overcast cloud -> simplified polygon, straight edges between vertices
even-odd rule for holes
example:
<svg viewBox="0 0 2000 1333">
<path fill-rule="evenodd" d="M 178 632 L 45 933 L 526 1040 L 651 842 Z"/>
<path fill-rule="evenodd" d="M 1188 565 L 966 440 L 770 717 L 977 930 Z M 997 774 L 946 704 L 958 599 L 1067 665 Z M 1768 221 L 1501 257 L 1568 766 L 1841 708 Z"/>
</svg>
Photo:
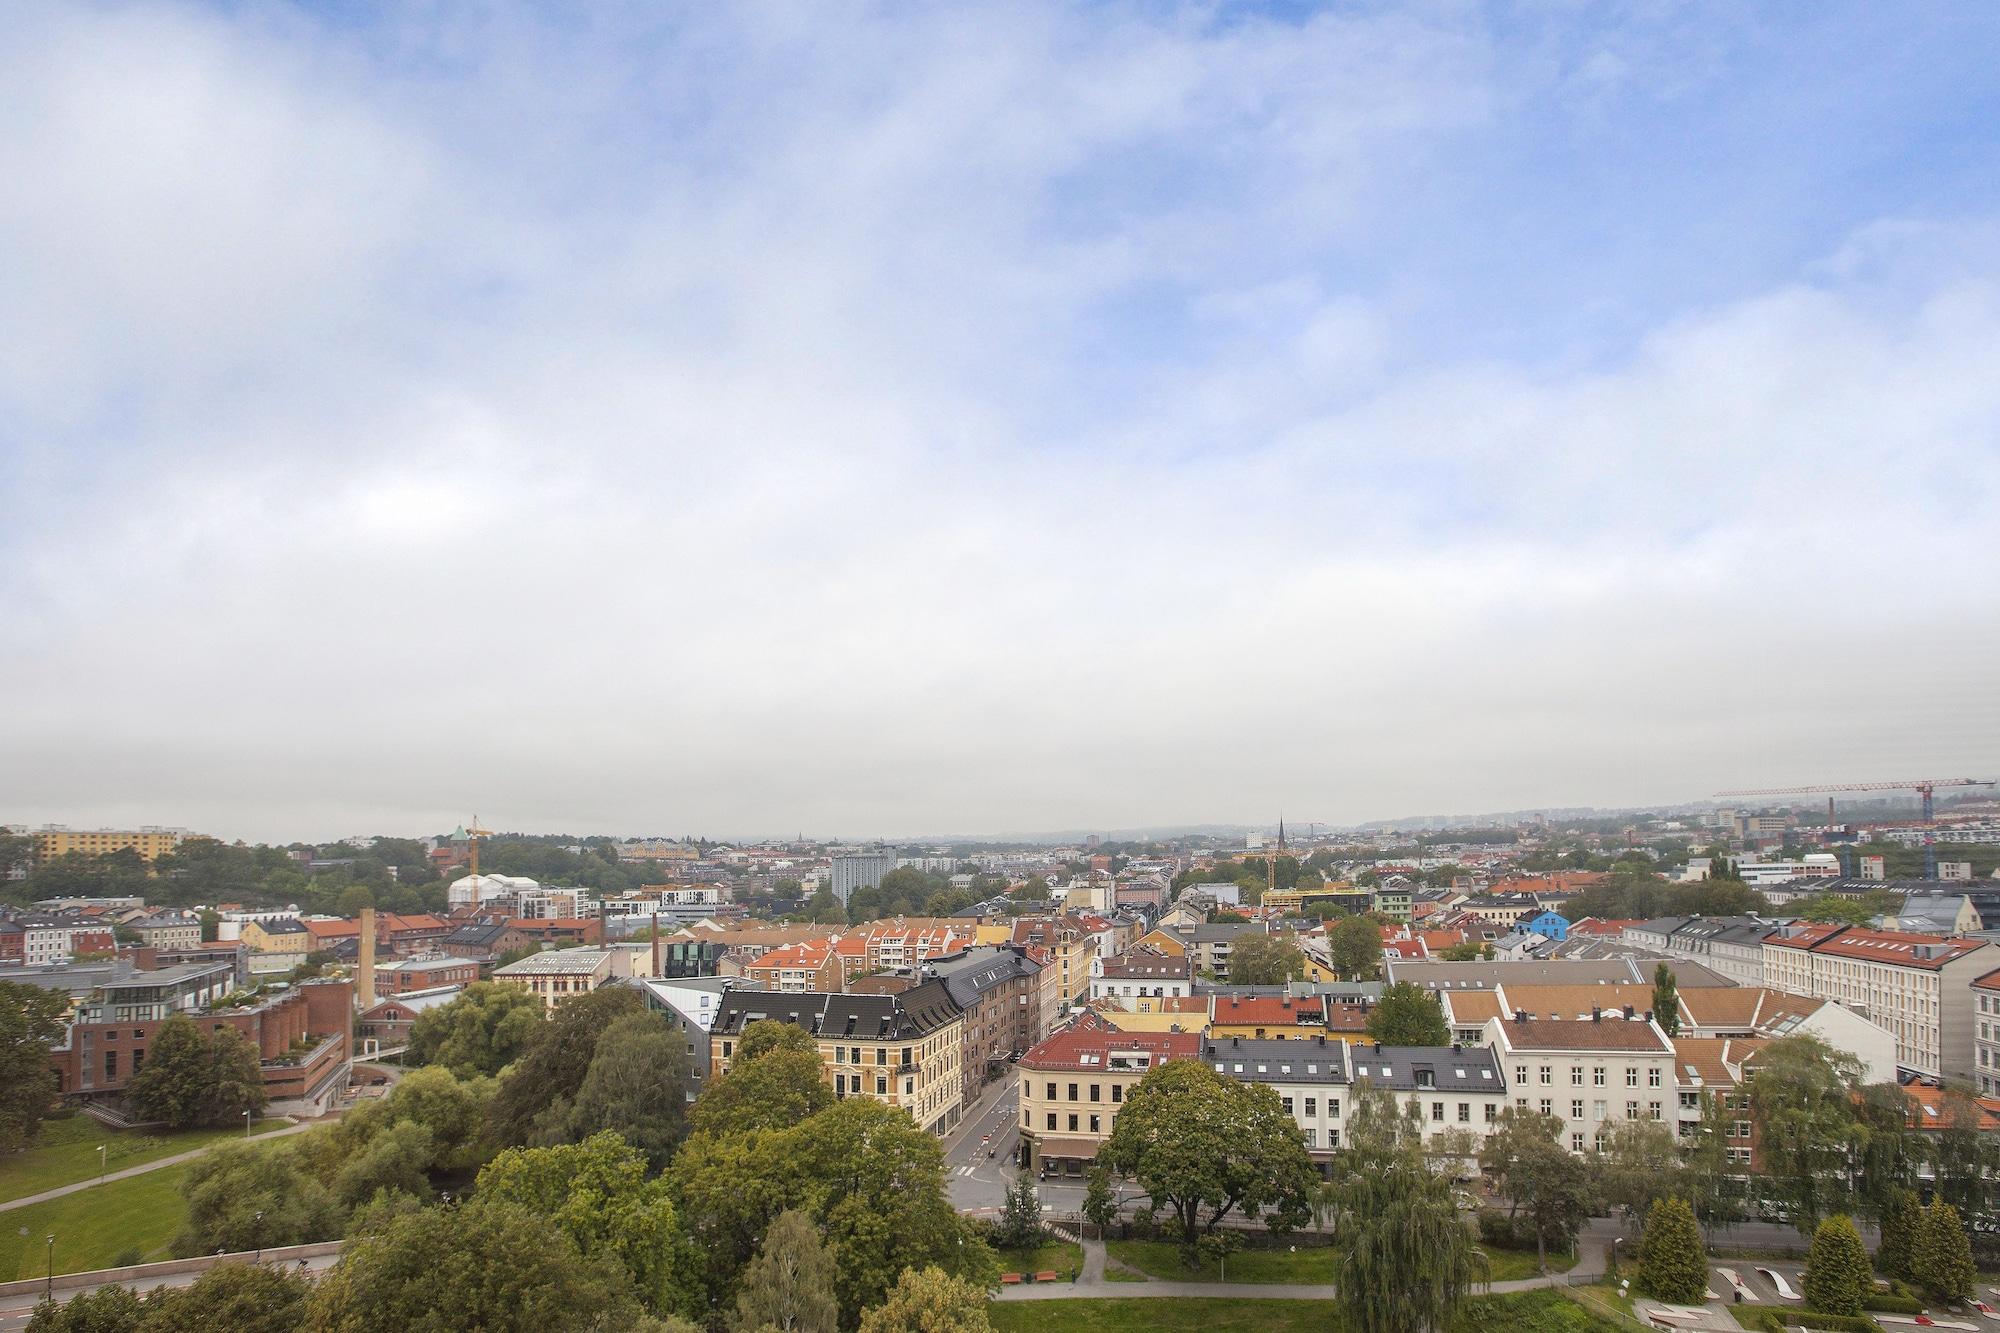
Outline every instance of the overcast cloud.
<svg viewBox="0 0 2000 1333">
<path fill-rule="evenodd" d="M 1991 6 L 1814 6 L 707 5 L 559 6 L 9 6 L 0 13 L 0 817 L 175 824 L 252 839 L 433 832 L 471 814 L 509 830 L 886 834 L 1318 819 L 1697 798 L 1721 786 L 2000 771 L 2000 15 Z"/>
</svg>

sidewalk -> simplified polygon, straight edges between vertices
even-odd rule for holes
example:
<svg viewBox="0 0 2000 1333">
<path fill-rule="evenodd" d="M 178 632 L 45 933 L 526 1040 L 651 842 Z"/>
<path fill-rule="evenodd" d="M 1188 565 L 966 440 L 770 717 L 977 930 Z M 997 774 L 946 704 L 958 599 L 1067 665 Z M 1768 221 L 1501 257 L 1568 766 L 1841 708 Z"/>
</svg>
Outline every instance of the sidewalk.
<svg viewBox="0 0 2000 1333">
<path fill-rule="evenodd" d="M 0 1213 L 59 1198 L 98 1186 L 188 1162 L 232 1141 L 226 1139 L 206 1144 L 201 1147 L 112 1172 L 80 1182 L 0 1203 Z M 256 1143 L 303 1132 L 322 1122 L 318 1121 L 298 1121 L 284 1128 L 244 1137 L 242 1141 Z"/>
</svg>

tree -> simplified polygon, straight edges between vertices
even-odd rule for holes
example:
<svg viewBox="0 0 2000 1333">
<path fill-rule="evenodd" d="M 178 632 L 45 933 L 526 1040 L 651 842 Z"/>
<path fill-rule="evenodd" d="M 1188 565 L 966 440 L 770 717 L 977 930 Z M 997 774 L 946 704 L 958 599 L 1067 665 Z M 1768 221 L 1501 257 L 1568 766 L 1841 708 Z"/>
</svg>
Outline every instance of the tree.
<svg viewBox="0 0 2000 1333">
<path fill-rule="evenodd" d="M 226 1027 L 209 1033 L 206 1043 L 207 1072 L 207 1094 L 198 1124 L 213 1126 L 233 1126 L 243 1121 L 246 1115 L 263 1109 L 268 1102 L 257 1051 L 242 1034 L 233 1028 Z"/>
<path fill-rule="evenodd" d="M 435 1155 L 431 1130 L 415 1121 L 402 1121 L 375 1135 L 361 1152 L 347 1159 L 335 1176 L 333 1191 L 337 1203 L 350 1210 L 375 1198 L 381 1191 L 426 1199 L 430 1193 L 427 1172 Z"/>
<path fill-rule="evenodd" d="M 1449 1180 L 1427 1168 L 1421 1159 L 1420 1134 L 1397 1109 L 1392 1095 L 1364 1083 L 1355 1092 L 1355 1119 L 1336 1183 L 1327 1193 L 1333 1214 L 1337 1282 L 1356 1333 L 1397 1333 L 1449 1327 L 1462 1299 L 1485 1272 L 1484 1259 L 1458 1215 Z"/>
<path fill-rule="evenodd" d="M 644 1012 L 621 1017 L 602 1033 L 582 1084 L 559 1122 L 546 1125 L 538 1136 L 541 1142 L 579 1142 L 607 1129 L 644 1153 L 653 1171 L 662 1170 L 688 1131 L 687 1091 L 694 1073 L 685 1038 L 658 1013 Z"/>
<path fill-rule="evenodd" d="M 1263 1214 L 1274 1232 L 1304 1224 L 1318 1179 L 1291 1116 L 1284 1111 L 1275 1090 L 1266 1085 L 1238 1083 L 1195 1061 L 1172 1061 L 1151 1071 L 1132 1089 L 1097 1160 L 1139 1182 L 1155 1207 L 1166 1206 L 1177 1219 L 1180 1242 L 1191 1259 L 1200 1233 L 1211 1230 L 1234 1211 L 1253 1218 Z"/>
<path fill-rule="evenodd" d="M 398 1218 L 378 1232 L 350 1240 L 338 1265 L 318 1280 L 301 1327 L 309 1333 L 369 1333 L 383 1329 L 543 1333 L 548 1330 L 628 1327 L 638 1314 L 622 1273 L 610 1259 L 587 1260 L 559 1228 L 514 1203 L 476 1201 L 462 1207 L 429 1207 Z"/>
<path fill-rule="evenodd" d="M 1039 1199 L 1034 1183 L 1024 1171 L 1008 1190 L 1002 1215 L 996 1226 L 994 1240 L 997 1245 L 1009 1249 L 1030 1249 L 1040 1244 L 1045 1234 Z"/>
<path fill-rule="evenodd" d="M 1683 1175 L 1684 1169 L 1678 1139 L 1665 1122 L 1648 1119 L 1624 1119 L 1607 1123 L 1599 1156 L 1601 1192 L 1606 1202 L 1628 1209 L 1633 1214 L 1649 1213 L 1658 1200 L 1670 1196 L 1687 1197 Z"/>
<path fill-rule="evenodd" d="M 1232 985 L 1276 986 L 1305 976 L 1305 956 L 1294 940 L 1287 936 L 1246 934 L 1236 938 L 1230 954 L 1229 973 Z"/>
<path fill-rule="evenodd" d="M 1812 1235 L 1822 1217 L 1845 1209 L 1852 1196 L 1851 1166 L 1866 1144 L 1867 1134 L 1859 1118 L 1858 1101 L 1861 1067 L 1854 1057 L 1810 1036 L 1792 1036 L 1773 1041 L 1757 1054 L 1751 1091 L 1768 1187 L 1789 1210 L 1791 1223 L 1804 1235 Z"/>
<path fill-rule="evenodd" d="M 1104 1166 L 1093 1162 L 1087 1172 L 1086 1194 L 1082 1208 L 1082 1213 L 1086 1221 L 1101 1228 L 1109 1226 L 1118 1216 L 1117 1201 L 1109 1184 L 1109 1172 Z"/>
<path fill-rule="evenodd" d="M 1343 977 L 1355 980 L 1371 980 L 1377 975 L 1382 952 L 1382 941 L 1379 927 L 1366 916 L 1351 916 L 1338 921 L 1328 932 L 1328 950 L 1333 967 Z"/>
<path fill-rule="evenodd" d="M 284 1145 L 238 1144 L 215 1148 L 190 1164 L 184 1192 L 187 1203 L 187 1223 L 173 1247 L 181 1257 L 306 1243 L 336 1238 L 340 1228 L 340 1211 L 326 1187 L 302 1170 Z"/>
<path fill-rule="evenodd" d="M 1707 1287 L 1706 1253 L 1690 1204 L 1678 1198 L 1659 1198 L 1652 1202 L 1640 1243 L 1640 1289 L 1663 1301 L 1681 1304 L 1699 1304 Z"/>
<path fill-rule="evenodd" d="M 1837 1215 L 1825 1219 L 1816 1231 L 1809 1250 L 1804 1280 L 1804 1290 L 1807 1306 L 1822 1313 L 1852 1316 L 1861 1314 L 1866 1297 L 1873 1291 L 1873 1281 L 1867 1255 L 1859 1232 L 1851 1217 Z"/>
<path fill-rule="evenodd" d="M 1657 964 L 1654 974 L 1652 1006 L 1655 1018 L 1664 1033 L 1670 1038 L 1679 1036 L 1681 1025 L 1679 1006 L 1677 977 L 1667 962 L 1663 961 Z"/>
<path fill-rule="evenodd" d="M 1875 1259 L 1875 1267 L 1885 1277 L 1907 1280 L 1912 1279 L 1916 1239 L 1923 1226 L 1923 1208 L 1915 1192 L 1906 1188 L 1898 1188 L 1882 1214 L 1880 1222 L 1880 1241 Z"/>
<path fill-rule="evenodd" d="M 1720 1097 L 1710 1090 L 1701 1094 L 1701 1119 L 1683 1147 L 1682 1181 L 1698 1222 L 1706 1229 L 1736 1221 L 1742 1214 L 1742 1188 L 1733 1175 L 1728 1136 L 1733 1126 Z"/>
<path fill-rule="evenodd" d="M 757 1255 L 746 1268 L 731 1327 L 741 1333 L 759 1333 L 770 1328 L 785 1333 L 835 1333 L 839 1325 L 839 1305 L 835 1295 L 835 1265 L 811 1219 L 798 1210 L 787 1210 L 773 1220 Z"/>
<path fill-rule="evenodd" d="M 185 1014 L 174 1014 L 164 1021 L 148 1047 L 146 1063 L 127 1083 L 127 1100 L 138 1119 L 164 1122 L 175 1128 L 240 1125 L 245 1111 L 259 1110 L 267 1103 L 257 1053 L 234 1028 L 226 1027 L 203 1034 Z"/>
<path fill-rule="evenodd" d="M 299 1327 L 311 1287 L 311 1280 L 289 1269 L 231 1262 L 212 1266 L 185 1288 L 159 1287 L 147 1297 L 137 1333 L 211 1333 L 215 1330 L 228 1330 L 232 1333 L 290 1333 Z"/>
<path fill-rule="evenodd" d="M 1929 1296 L 1938 1301 L 1961 1300 L 1971 1296 L 1976 1275 L 1968 1238 L 1957 1209 L 1942 1200 L 1934 1200 L 1922 1213 L 1920 1225 L 1912 1241 L 1912 1279 Z"/>
<path fill-rule="evenodd" d="M 496 982 L 474 982 L 448 1004 L 421 1012 L 410 1030 L 408 1059 L 411 1064 L 439 1064 L 462 1077 L 497 1074 L 519 1057 L 530 1038 L 546 1019 L 542 1000 L 520 987 Z"/>
<path fill-rule="evenodd" d="M 1525 1216 L 1536 1241 L 1539 1267 L 1546 1269 L 1546 1249 L 1552 1244 L 1569 1247 L 1595 1202 L 1597 1193 L 1591 1164 L 1562 1147 L 1557 1140 L 1563 1123 L 1558 1117 L 1537 1115 L 1512 1106 L 1503 1111 L 1480 1156 L 1482 1166 L 1512 1203 L 1515 1217 Z"/>
<path fill-rule="evenodd" d="M 27 1333 L 136 1333 L 145 1317 L 145 1302 L 127 1287 L 112 1285 L 93 1291 L 82 1292 L 60 1303 L 46 1297 L 37 1303 L 27 1327 Z"/>
<path fill-rule="evenodd" d="M 45 1117 L 55 1105 L 57 1083 L 49 1052 L 62 1035 L 67 999 L 64 992 L 0 981 L 0 1155 L 17 1151 L 33 1142 Z"/>
<path fill-rule="evenodd" d="M 623 1271 L 642 1306 L 658 1315 L 678 1306 L 693 1311 L 700 1303 L 694 1297 L 696 1257 L 686 1246 L 667 1182 L 650 1175 L 646 1156 L 612 1132 L 599 1133 L 578 1144 L 503 1151 L 479 1173 L 474 1195 L 476 1200 L 517 1206 L 557 1226 L 585 1259 L 610 1258 Z"/>
<path fill-rule="evenodd" d="M 1450 1044 L 1451 1036 L 1440 1002 L 1433 993 L 1411 982 L 1397 982 L 1385 988 L 1370 1014 L 1367 1026 L 1368 1035 L 1379 1044 L 1395 1046 L 1442 1046 Z M 1234 974 L 1234 963 L 1232 955 L 1232 979 Z"/>
<path fill-rule="evenodd" d="M 520 1055 L 503 1076 L 489 1109 L 489 1123 L 495 1142 L 508 1145 L 526 1144 L 558 1131 L 594 1059 L 600 1035 L 622 1016 L 644 1012 L 645 1002 L 638 990 L 617 985 L 569 997 L 558 1003 L 547 1020 L 534 1029 Z"/>
<path fill-rule="evenodd" d="M 802 1029 L 773 1020 L 763 1020 L 746 1026 L 728 1072 L 710 1081 L 689 1112 L 694 1130 L 714 1134 L 736 1134 L 758 1129 L 788 1129 L 830 1106 L 834 1099 L 825 1082 L 816 1046 Z"/>
<path fill-rule="evenodd" d="M 991 1333 L 992 1327 L 987 1311 L 988 1299 L 986 1290 L 933 1265 L 920 1270 L 905 1268 L 882 1304 L 863 1313 L 860 1323 L 860 1333 Z"/>
</svg>

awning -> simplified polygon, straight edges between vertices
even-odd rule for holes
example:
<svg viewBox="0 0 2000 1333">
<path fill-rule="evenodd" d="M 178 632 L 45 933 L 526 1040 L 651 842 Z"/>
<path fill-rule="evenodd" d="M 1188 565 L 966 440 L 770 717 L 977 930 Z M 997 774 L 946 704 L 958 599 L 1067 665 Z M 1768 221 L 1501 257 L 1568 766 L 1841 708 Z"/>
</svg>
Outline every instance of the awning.
<svg viewBox="0 0 2000 1333">
<path fill-rule="evenodd" d="M 1071 1160 L 1089 1160 L 1094 1158 L 1102 1140 L 1081 1138 L 1050 1138 L 1037 1139 L 1034 1146 L 1037 1157 Z"/>
</svg>

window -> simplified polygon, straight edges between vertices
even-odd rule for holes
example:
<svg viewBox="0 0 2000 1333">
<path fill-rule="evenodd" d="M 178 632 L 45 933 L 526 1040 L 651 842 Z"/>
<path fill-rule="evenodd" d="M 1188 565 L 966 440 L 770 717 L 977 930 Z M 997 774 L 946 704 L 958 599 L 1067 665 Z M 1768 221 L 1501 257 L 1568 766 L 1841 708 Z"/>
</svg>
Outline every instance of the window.
<svg viewBox="0 0 2000 1333">
<path fill-rule="evenodd" d="M 1046 1086 L 1047 1088 L 1046 1100 L 1054 1101 L 1057 1097 L 1057 1085 L 1053 1082 L 1048 1082 Z"/>
<path fill-rule="evenodd" d="M 115 1079 L 118 1074 L 118 1052 L 114 1049 L 107 1049 L 104 1053 L 104 1077 L 108 1080 Z"/>
<path fill-rule="evenodd" d="M 1294 1114 L 1294 1105 L 1293 1098 L 1289 1096 L 1285 1096 L 1281 1098 L 1281 1102 L 1284 1112 L 1288 1115 Z"/>
<path fill-rule="evenodd" d="M 1100 1085 L 1094 1083 L 1089 1086 L 1089 1101 L 1096 1102 L 1100 1100 Z"/>
<path fill-rule="evenodd" d="M 1540 1100 L 1539 1105 L 1540 1114 L 1547 1116 L 1553 1114 L 1553 1105 L 1551 1100 L 1545 1098 Z"/>
<path fill-rule="evenodd" d="M 1122 1102 L 1122 1095 L 1123 1089 L 1122 1085 L 1114 1084 L 1111 1087 L 1111 1101 L 1115 1104 Z"/>
<path fill-rule="evenodd" d="M 1572 1151 L 1579 1154 L 1583 1152 L 1584 1148 L 1585 1137 L 1583 1133 L 1579 1131 L 1571 1134 L 1571 1145 Z"/>
<path fill-rule="evenodd" d="M 1498 1107 L 1492 1103 L 1487 1103 L 1484 1107 L 1484 1119 L 1486 1123 L 1492 1124 L 1497 1122 Z"/>
<path fill-rule="evenodd" d="M 1431 1119 L 1433 1123 L 1442 1123 L 1445 1119 L 1445 1102 L 1432 1102 L 1431 1107 Z"/>
<path fill-rule="evenodd" d="M 1600 1099 L 1592 1101 L 1592 1119 L 1601 1121 L 1606 1118 L 1607 1101 Z"/>
<path fill-rule="evenodd" d="M 1625 1082 L 1627 1087 L 1638 1087 L 1638 1072 L 1637 1068 L 1628 1066 L 1625 1071 Z"/>
<path fill-rule="evenodd" d="M 1662 1118 L 1662 1103 L 1658 1100 L 1648 1102 L 1649 1110 L 1650 1119 L 1657 1121 Z"/>
<path fill-rule="evenodd" d="M 1570 1104 L 1571 1108 L 1570 1113 L 1570 1117 L 1574 1119 L 1581 1119 L 1584 1112 L 1584 1102 L 1580 1099 L 1573 1099 Z"/>
<path fill-rule="evenodd" d="M 913 1052 L 911 1047 L 903 1047 L 901 1054 L 901 1063 L 906 1066 L 913 1063 Z"/>
<path fill-rule="evenodd" d="M 722 1044 L 722 1054 L 724 1058 L 730 1057 L 732 1053 L 732 1042 L 725 1040 Z"/>
<path fill-rule="evenodd" d="M 837 1065 L 845 1063 L 845 1048 L 839 1047 L 835 1047 L 835 1059 Z"/>
<path fill-rule="evenodd" d="M 1308 1097 L 1304 1099 L 1304 1112 L 1307 1117 L 1312 1118 L 1317 1116 L 1317 1097 Z"/>
<path fill-rule="evenodd" d="M 878 1074 L 875 1081 L 875 1092 L 879 1095 L 887 1095 L 888 1089 L 887 1078 Z"/>
<path fill-rule="evenodd" d="M 1070 1082 L 1067 1086 L 1067 1100 L 1074 1102 L 1079 1101 L 1079 1084 Z"/>
<path fill-rule="evenodd" d="M 1073 1133 L 1077 1131 L 1079 1126 L 1079 1115 L 1072 1113 L 1067 1116 L 1068 1130 Z"/>
<path fill-rule="evenodd" d="M 1457 1106 L 1457 1121 L 1462 1124 L 1471 1122 L 1471 1104 L 1461 1101 Z"/>
<path fill-rule="evenodd" d="M 1593 1067 L 1592 1076 L 1593 1085 L 1599 1087 L 1606 1086 L 1606 1068 L 1602 1066 Z"/>
<path fill-rule="evenodd" d="M 1570 1068 L 1570 1079 L 1573 1086 L 1582 1086 L 1583 1082 L 1583 1067 L 1574 1065 Z"/>
<path fill-rule="evenodd" d="M 1638 1102 L 1635 1100 L 1628 1100 L 1625 1104 L 1625 1115 L 1627 1119 L 1638 1119 Z"/>
<path fill-rule="evenodd" d="M 1657 1067 L 1652 1067 L 1647 1070 L 1647 1086 L 1654 1088 L 1662 1087 L 1662 1077 L 1661 1070 Z"/>
<path fill-rule="evenodd" d="M 1339 1118 L 1341 1114 L 1341 1106 L 1339 1098 L 1328 1098 L 1328 1117 L 1333 1118 Z M 1337 1146 L 1337 1135 L 1330 1141 L 1329 1146 Z"/>
<path fill-rule="evenodd" d="M 1096 1114 L 1089 1115 L 1089 1128 L 1090 1132 L 1095 1133 L 1101 1132 L 1100 1116 Z"/>
<path fill-rule="evenodd" d="M 1734 1121 L 1732 1127 L 1733 1136 L 1746 1140 L 1751 1137 L 1752 1129 L 1752 1121 Z"/>
<path fill-rule="evenodd" d="M 1552 1067 L 1547 1065 L 1539 1066 L 1539 1083 L 1543 1085 L 1548 1085 L 1552 1083 Z"/>
<path fill-rule="evenodd" d="M 874 1050 L 875 1062 L 878 1066 L 886 1066 L 888 1059 L 888 1051 L 886 1047 L 879 1047 Z"/>
</svg>

